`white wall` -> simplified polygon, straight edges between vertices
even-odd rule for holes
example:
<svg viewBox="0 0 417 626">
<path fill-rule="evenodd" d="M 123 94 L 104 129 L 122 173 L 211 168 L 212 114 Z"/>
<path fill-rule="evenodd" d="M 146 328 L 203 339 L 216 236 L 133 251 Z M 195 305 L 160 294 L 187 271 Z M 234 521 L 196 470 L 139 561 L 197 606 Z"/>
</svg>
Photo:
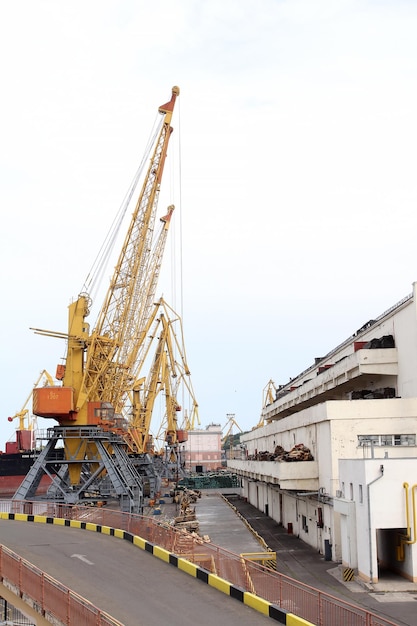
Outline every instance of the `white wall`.
<svg viewBox="0 0 417 626">
<path fill-rule="evenodd" d="M 410 302 L 409 306 L 402 309 L 392 318 L 392 334 L 394 335 L 398 352 L 398 370 L 397 393 L 399 397 L 417 397 L 417 346 L 416 293 L 416 282 L 413 286 L 414 292 L 414 301 Z"/>
<path fill-rule="evenodd" d="M 273 452 L 277 444 L 289 451 L 294 445 L 302 443 L 310 449 L 314 458 L 319 461 L 319 478 L 320 486 L 324 486 L 329 493 L 334 494 L 338 476 L 338 459 L 343 458 L 362 458 L 366 455 L 370 455 L 371 451 L 358 446 L 358 435 L 377 434 L 417 434 L 417 398 L 405 399 L 351 400 L 328 401 L 314 406 L 255 430 L 242 436 L 241 441 L 247 445 L 248 455 L 254 454 L 255 450 Z M 391 457 L 417 456 L 417 447 L 374 447 L 374 455 L 383 458 L 387 454 Z"/>
<path fill-rule="evenodd" d="M 356 551 L 357 565 L 360 575 L 365 579 L 378 580 L 378 557 L 381 561 L 392 557 L 393 550 L 380 543 L 380 551 L 386 550 L 386 554 L 378 554 L 377 545 L 377 529 L 382 534 L 390 529 L 397 531 L 388 535 L 397 546 L 402 531 L 407 525 L 406 500 L 404 482 L 408 482 L 411 487 L 417 477 L 417 458 L 413 459 L 388 459 L 340 460 L 340 482 L 345 484 L 345 500 L 350 499 L 350 487 L 352 483 L 354 507 L 347 510 L 345 504 L 335 501 L 335 510 L 346 516 L 343 524 L 358 530 Z M 417 560 L 417 543 L 404 546 L 405 559 L 389 564 L 407 578 L 414 580 L 417 576 L 416 568 Z M 343 559 L 351 561 L 350 566 L 355 568 L 353 556 L 347 552 L 342 529 Z M 414 516 L 417 512 L 413 509 L 410 491 L 409 498 L 409 506 L 411 526 L 413 526 Z M 362 503 L 360 496 L 360 486 L 362 486 Z M 349 515 L 356 518 L 349 520 Z M 416 538 L 413 530 L 412 539 Z"/>
</svg>

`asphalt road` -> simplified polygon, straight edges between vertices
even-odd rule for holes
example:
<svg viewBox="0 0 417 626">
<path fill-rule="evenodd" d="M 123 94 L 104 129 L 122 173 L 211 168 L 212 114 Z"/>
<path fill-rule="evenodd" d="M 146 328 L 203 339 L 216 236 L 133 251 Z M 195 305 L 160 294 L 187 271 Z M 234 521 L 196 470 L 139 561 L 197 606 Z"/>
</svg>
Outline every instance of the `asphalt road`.
<svg viewBox="0 0 417 626">
<path fill-rule="evenodd" d="M 165 624 L 188 626 L 217 626 L 222 623 L 231 626 L 250 626 L 271 624 L 271 619 L 263 615 L 144 551 L 120 539 L 85 530 L 16 521 L 0 520 L 0 542 L 21 556 L 120 621 L 127 626 L 158 626 Z"/>
</svg>

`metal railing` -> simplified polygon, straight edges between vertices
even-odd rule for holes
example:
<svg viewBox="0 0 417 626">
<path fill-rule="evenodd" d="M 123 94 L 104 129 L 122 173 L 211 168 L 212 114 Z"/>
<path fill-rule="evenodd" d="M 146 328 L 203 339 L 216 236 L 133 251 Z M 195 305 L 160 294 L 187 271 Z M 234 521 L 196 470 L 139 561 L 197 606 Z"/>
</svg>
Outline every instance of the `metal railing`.
<svg viewBox="0 0 417 626">
<path fill-rule="evenodd" d="M 195 564 L 203 569 L 220 577 L 243 590 L 249 592 L 318 626 L 397 626 L 394 622 L 288 577 L 259 563 L 230 552 L 225 549 L 173 527 L 169 521 L 152 517 L 126 513 L 114 509 L 64 505 L 47 502 L 0 501 L 0 511 L 7 513 L 19 513 L 74 520 L 122 530 L 139 537 Z M 52 586 L 55 594 L 58 587 L 62 588 L 62 594 L 71 594 L 71 601 L 61 602 L 61 615 L 62 605 L 77 604 L 78 609 L 86 612 L 82 621 L 76 619 L 73 624 L 82 623 L 86 626 L 101 624 L 118 624 L 117 621 L 98 621 L 97 614 L 89 620 L 88 613 L 77 596 L 55 581 Z M 45 594 L 39 580 L 32 591 L 37 601 L 44 603 L 44 611 L 59 610 L 55 602 L 51 608 L 51 593 Z M 25 562 L 22 566 L 26 574 L 34 567 Z M 4 577 L 5 571 L 0 561 L 0 576 Z M 27 586 L 26 578 L 16 578 Z M 70 624 L 65 614 L 64 624 Z M 44 574 L 49 583 L 42 583 L 50 585 L 50 578 Z M 102 619 L 112 619 L 104 614 Z"/>
<path fill-rule="evenodd" d="M 123 626 L 123 624 L 95 606 L 35 566 L 4 546 L 0 544 L 0 578 L 3 585 L 47 620 L 55 624 L 60 623 L 64 625 L 105 626 Z"/>
</svg>

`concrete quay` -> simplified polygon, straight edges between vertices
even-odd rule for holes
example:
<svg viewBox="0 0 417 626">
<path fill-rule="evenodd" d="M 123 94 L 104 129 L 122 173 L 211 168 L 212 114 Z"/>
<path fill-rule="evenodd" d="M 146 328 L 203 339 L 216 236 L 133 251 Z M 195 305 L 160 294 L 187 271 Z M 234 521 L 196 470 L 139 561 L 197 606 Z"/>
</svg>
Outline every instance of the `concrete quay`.
<svg viewBox="0 0 417 626">
<path fill-rule="evenodd" d="M 417 585 L 391 573 L 381 574 L 379 582 L 372 585 L 364 583 L 356 579 L 351 582 L 343 582 L 343 569 L 340 564 L 330 561 L 326 561 L 324 557 L 296 536 L 288 534 L 287 530 L 243 499 L 234 490 L 225 490 L 221 493 L 217 490 L 202 491 L 202 496 L 196 503 L 196 513 L 199 524 L 199 535 L 208 535 L 212 543 L 237 554 L 261 551 L 262 546 L 256 537 L 261 537 L 267 546 L 277 553 L 277 571 L 285 575 L 340 599 L 382 616 L 401 626 L 417 626 Z"/>
</svg>

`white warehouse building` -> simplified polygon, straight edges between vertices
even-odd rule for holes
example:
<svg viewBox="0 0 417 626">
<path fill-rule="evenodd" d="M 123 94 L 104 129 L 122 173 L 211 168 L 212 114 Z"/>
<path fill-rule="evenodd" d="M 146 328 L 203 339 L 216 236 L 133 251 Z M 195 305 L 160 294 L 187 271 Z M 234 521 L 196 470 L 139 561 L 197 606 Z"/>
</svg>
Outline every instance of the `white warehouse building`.
<svg viewBox="0 0 417 626">
<path fill-rule="evenodd" d="M 252 504 L 319 551 L 328 560 L 340 562 L 347 568 L 352 568 L 363 581 L 377 582 L 384 571 L 389 570 L 417 583 L 417 530 L 416 507 L 417 473 L 417 282 L 412 293 L 376 319 L 368 322 L 344 342 L 288 383 L 276 389 L 276 397 L 262 410 L 263 425 L 241 436 L 242 458 L 229 460 L 227 466 L 242 477 L 243 495 Z"/>
</svg>

